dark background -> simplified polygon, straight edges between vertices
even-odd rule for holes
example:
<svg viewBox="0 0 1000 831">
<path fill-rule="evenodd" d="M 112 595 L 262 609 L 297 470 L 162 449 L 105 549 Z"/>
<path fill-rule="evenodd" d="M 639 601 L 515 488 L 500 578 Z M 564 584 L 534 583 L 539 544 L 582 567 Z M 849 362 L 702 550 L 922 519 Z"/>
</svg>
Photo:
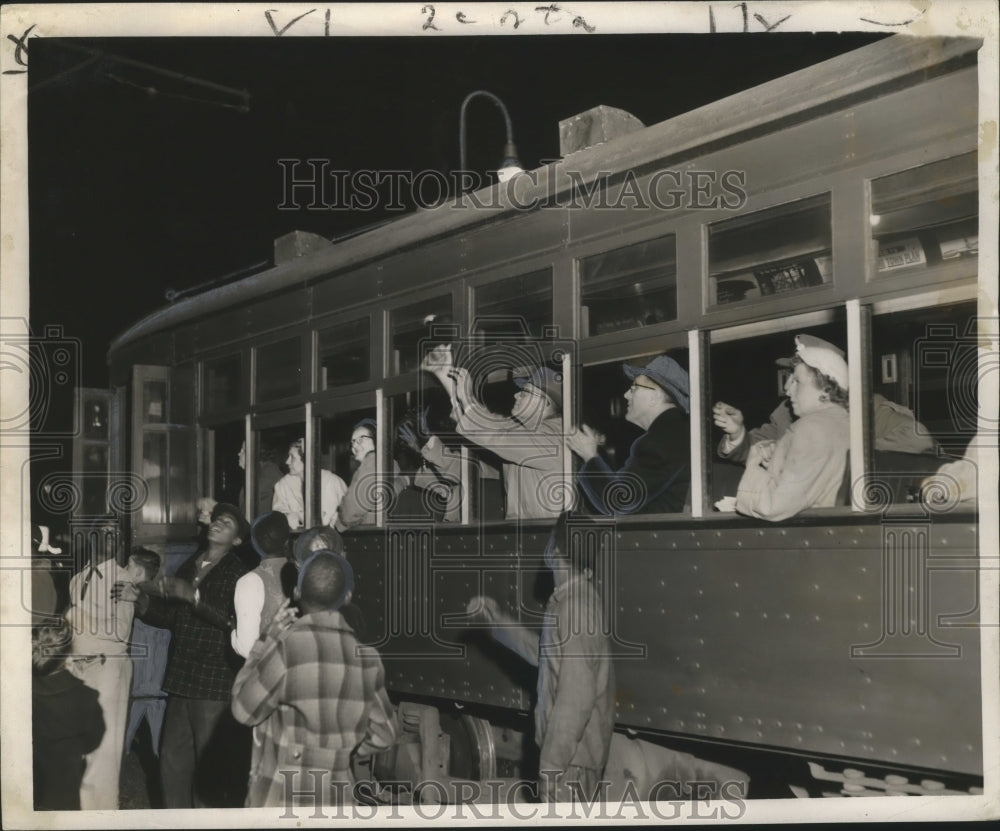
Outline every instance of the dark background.
<svg viewBox="0 0 1000 831">
<path fill-rule="evenodd" d="M 329 158 L 331 170 L 456 170 L 459 166 L 458 130 L 460 101 L 471 91 L 484 88 L 502 97 L 510 112 L 523 168 L 530 169 L 559 156 L 558 121 L 602 103 L 625 109 L 649 125 L 879 39 L 875 34 L 769 34 L 759 35 L 691 35 L 398 38 L 200 38 L 31 40 L 29 77 L 30 311 L 33 332 L 60 323 L 66 336 L 82 340 L 82 385 L 107 387 L 105 356 L 110 340 L 138 319 L 166 304 L 165 291 L 185 289 L 271 259 L 274 239 L 297 228 L 332 238 L 394 215 L 383 211 L 278 210 L 284 181 L 278 158 Z M 469 108 L 469 168 L 485 172 L 498 167 L 504 138 L 502 118 L 490 103 L 478 100 Z M 249 93 L 249 112 L 240 112 L 238 97 L 124 63 L 122 57 Z"/>
</svg>

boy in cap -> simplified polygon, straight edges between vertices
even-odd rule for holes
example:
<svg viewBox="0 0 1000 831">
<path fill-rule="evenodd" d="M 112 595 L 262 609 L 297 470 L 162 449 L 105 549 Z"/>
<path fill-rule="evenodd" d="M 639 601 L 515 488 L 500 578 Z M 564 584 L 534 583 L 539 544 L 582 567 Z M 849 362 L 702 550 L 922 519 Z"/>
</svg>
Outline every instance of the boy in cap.
<svg viewBox="0 0 1000 831">
<path fill-rule="evenodd" d="M 248 570 L 233 550 L 251 534 L 249 526 L 239 509 L 229 503 L 218 503 L 213 510 L 205 547 L 183 563 L 174 577 L 162 575 L 155 580 L 140 584 L 134 596 L 137 616 L 148 624 L 170 629 L 173 636 L 163 689 L 168 695 L 160 758 L 160 765 L 165 805 L 169 808 L 195 808 L 195 777 L 199 762 L 221 718 L 228 708 L 237 659 L 230 648 L 230 633 L 234 625 L 234 595 L 236 582 Z"/>
<path fill-rule="evenodd" d="M 619 471 L 613 471 L 598 453 L 598 434 L 585 424 L 568 438 L 568 446 L 583 462 L 577 477 L 577 482 L 596 511 L 603 515 L 680 512 L 687 500 L 690 485 L 689 380 L 687 372 L 672 358 L 661 354 L 642 367 L 623 363 L 623 372 L 633 383 L 624 395 L 627 405 L 626 419 L 646 431 L 632 445 L 627 459 Z"/>
<path fill-rule="evenodd" d="M 555 518 L 564 508 L 563 477 L 562 376 L 547 366 L 513 380 L 518 389 L 510 416 L 501 416 L 490 411 L 473 396 L 468 369 L 454 367 L 450 348 L 438 351 L 421 366 L 437 377 L 452 399 L 452 416 L 456 423 L 456 432 L 503 459 L 503 477 L 506 494 L 506 519 Z"/>
<path fill-rule="evenodd" d="M 808 508 L 835 506 L 843 480 L 849 446 L 848 389 L 848 367 L 841 350 L 823 339 L 800 333 L 796 338 L 796 355 L 792 357 L 793 371 L 786 384 L 785 390 L 797 419 L 777 441 L 760 441 L 751 446 L 747 457 L 746 470 L 739 484 L 735 505 L 738 512 L 773 521 L 786 519 Z"/>
<path fill-rule="evenodd" d="M 271 622 L 266 637 L 254 645 L 232 688 L 232 713 L 239 722 L 257 727 L 246 807 L 288 807 L 288 800 L 304 794 L 308 807 L 352 803 L 351 757 L 365 758 L 392 746 L 396 735 L 393 711 L 384 686 L 384 669 L 375 649 L 360 645 L 340 612 L 353 590 L 353 571 L 343 556 L 325 549 L 311 554 L 301 568 L 295 592 L 302 614 L 297 619 L 283 606 Z"/>
</svg>

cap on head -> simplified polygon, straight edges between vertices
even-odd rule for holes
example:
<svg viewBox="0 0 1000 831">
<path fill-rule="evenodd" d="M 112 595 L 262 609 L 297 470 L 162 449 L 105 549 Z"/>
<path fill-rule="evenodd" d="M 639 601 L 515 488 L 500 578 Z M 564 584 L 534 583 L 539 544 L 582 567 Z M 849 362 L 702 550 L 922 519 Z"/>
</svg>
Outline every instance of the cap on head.
<svg viewBox="0 0 1000 831">
<path fill-rule="evenodd" d="M 686 413 L 690 413 L 690 389 L 688 373 L 673 359 L 665 355 L 660 355 L 653 358 L 644 368 L 629 364 L 623 364 L 623 371 L 630 380 L 634 380 L 638 375 L 643 375 L 653 381 L 670 394 L 674 400 Z"/>
<path fill-rule="evenodd" d="M 306 561 L 312 553 L 312 547 L 318 537 L 323 541 L 323 549 L 332 551 L 338 554 L 343 554 L 345 550 L 343 538 L 337 530 L 328 526 L 321 526 L 312 528 L 300 534 L 295 543 L 293 549 L 295 559 L 300 565 Z"/>
<path fill-rule="evenodd" d="M 563 402 L 562 391 L 562 375 L 549 367 L 540 367 L 526 377 L 514 377 L 514 383 L 519 389 L 523 389 L 526 385 L 530 384 L 548 396 L 561 411 Z"/>
<path fill-rule="evenodd" d="M 807 334 L 797 334 L 795 338 L 797 356 L 806 364 L 834 381 L 844 390 L 848 390 L 848 367 L 844 357 L 844 352 L 834 345 L 820 338 Z"/>
<path fill-rule="evenodd" d="M 250 534 L 253 548 L 260 557 L 264 558 L 283 555 L 286 551 L 287 544 L 290 534 L 290 530 L 286 515 L 279 511 L 273 511 L 264 514 L 257 518 L 252 525 Z"/>
<path fill-rule="evenodd" d="M 211 517 L 213 521 L 222 516 L 228 516 L 233 519 L 237 527 L 237 535 L 240 540 L 245 542 L 250 539 L 250 526 L 246 519 L 237 507 L 228 503 L 218 503 L 213 510 Z"/>
</svg>

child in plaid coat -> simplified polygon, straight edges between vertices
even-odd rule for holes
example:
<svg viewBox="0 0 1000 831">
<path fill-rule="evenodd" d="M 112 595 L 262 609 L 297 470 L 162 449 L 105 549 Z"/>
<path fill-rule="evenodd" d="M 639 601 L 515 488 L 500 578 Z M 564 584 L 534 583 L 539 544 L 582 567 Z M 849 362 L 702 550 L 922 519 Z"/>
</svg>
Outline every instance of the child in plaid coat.
<svg viewBox="0 0 1000 831">
<path fill-rule="evenodd" d="M 349 600 L 354 585 L 351 567 L 341 555 L 325 550 L 314 553 L 303 565 L 295 592 L 303 616 L 296 619 L 286 603 L 277 613 L 264 638 L 253 647 L 233 686 L 232 711 L 238 722 L 257 726 L 246 807 L 289 807 L 305 792 L 307 807 L 352 803 L 351 757 L 368 757 L 393 745 L 396 733 L 392 707 L 384 687 L 384 668 L 375 649 L 361 646 L 338 610 Z"/>
</svg>

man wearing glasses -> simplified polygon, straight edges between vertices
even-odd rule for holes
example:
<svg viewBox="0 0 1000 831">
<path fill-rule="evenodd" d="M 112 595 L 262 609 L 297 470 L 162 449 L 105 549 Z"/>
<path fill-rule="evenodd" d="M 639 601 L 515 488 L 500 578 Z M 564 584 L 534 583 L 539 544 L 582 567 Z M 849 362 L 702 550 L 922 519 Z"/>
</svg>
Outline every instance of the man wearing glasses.
<svg viewBox="0 0 1000 831">
<path fill-rule="evenodd" d="M 358 464 L 346 492 L 340 502 L 334 526 L 339 532 L 358 525 L 375 525 L 377 505 L 380 496 L 377 484 L 376 457 L 376 446 L 377 424 L 374 419 L 366 418 L 355 424 L 350 443 L 351 454 Z M 398 464 L 393 460 L 393 475 L 389 483 L 397 498 L 406 486 L 406 480 L 401 476 Z"/>
<path fill-rule="evenodd" d="M 595 510 L 602 515 L 641 513 L 669 513 L 682 511 L 688 495 L 690 485 L 689 442 L 689 380 L 687 372 L 672 358 L 661 355 L 654 358 L 643 368 L 623 363 L 623 371 L 633 384 L 624 394 L 627 405 L 626 420 L 647 431 L 632 444 L 628 459 L 618 471 L 613 471 L 598 452 L 599 437 L 595 430 L 585 424 L 567 438 L 568 446 L 583 462 L 576 481 Z"/>
</svg>

